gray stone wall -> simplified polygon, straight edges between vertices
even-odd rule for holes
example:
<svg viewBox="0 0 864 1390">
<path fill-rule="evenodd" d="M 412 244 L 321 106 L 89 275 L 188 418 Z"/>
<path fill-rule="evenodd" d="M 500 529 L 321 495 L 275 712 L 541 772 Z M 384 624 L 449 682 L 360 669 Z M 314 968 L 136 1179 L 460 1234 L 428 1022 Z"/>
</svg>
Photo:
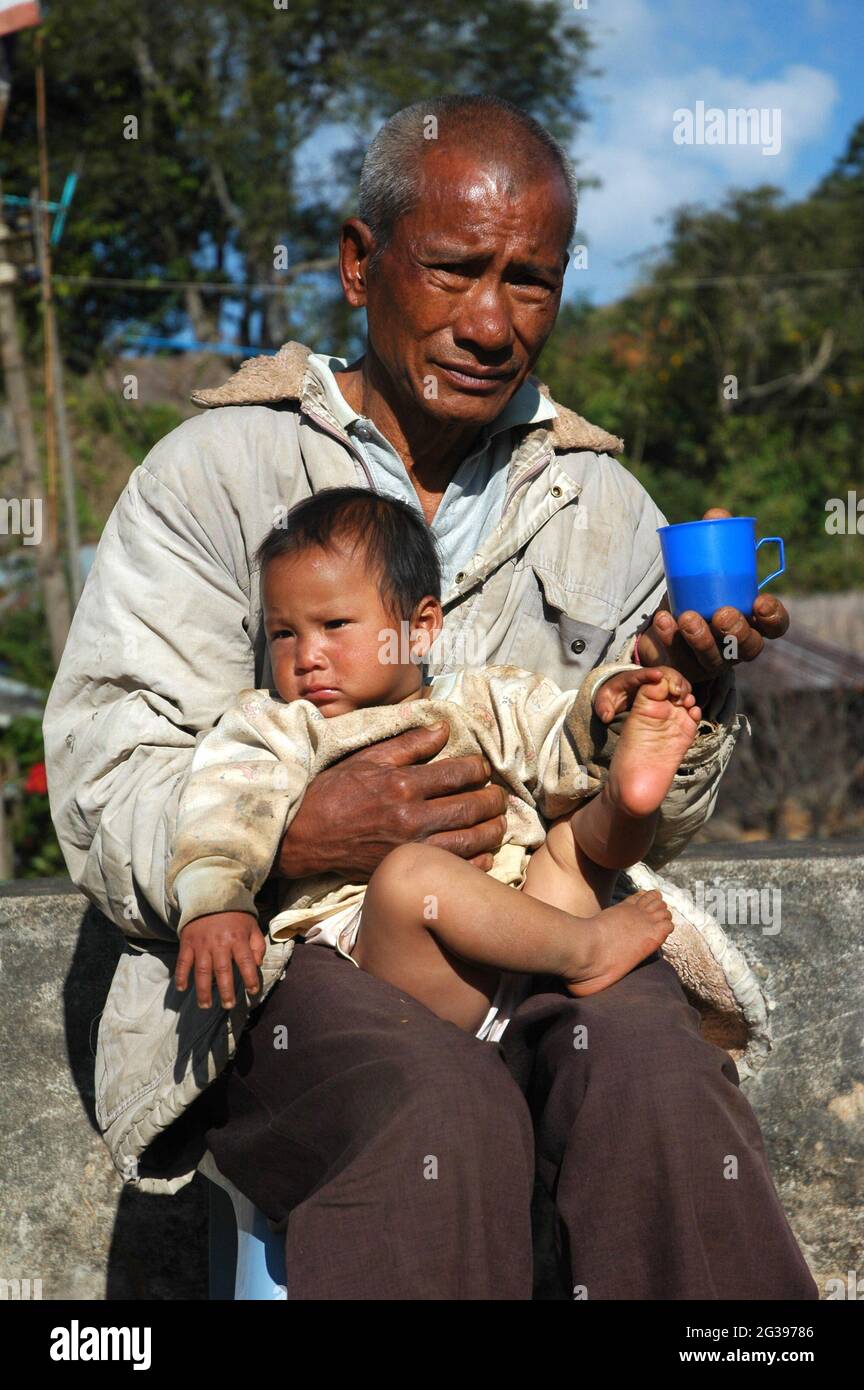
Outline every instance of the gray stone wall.
<svg viewBox="0 0 864 1390">
<path fill-rule="evenodd" d="M 199 1178 L 173 1197 L 149 1196 L 122 1185 L 98 1134 L 94 1119 L 93 1062 L 98 1021 L 119 950 L 120 933 L 61 879 L 14 882 L 0 887 L 0 1038 L 3 1060 L 0 1147 L 0 1280 L 40 1280 L 43 1299 L 206 1299 L 208 1184 Z M 864 906 L 864 845 L 826 842 L 802 845 L 712 846 L 689 851 L 665 873 L 728 919 L 727 931 L 762 976 L 776 1006 L 773 1014 L 774 1050 L 761 1070 L 742 1084 L 758 1115 L 781 1199 L 820 1288 L 855 1269 L 864 1294 L 864 1069 L 862 1065 L 864 945 L 860 928 Z"/>
</svg>

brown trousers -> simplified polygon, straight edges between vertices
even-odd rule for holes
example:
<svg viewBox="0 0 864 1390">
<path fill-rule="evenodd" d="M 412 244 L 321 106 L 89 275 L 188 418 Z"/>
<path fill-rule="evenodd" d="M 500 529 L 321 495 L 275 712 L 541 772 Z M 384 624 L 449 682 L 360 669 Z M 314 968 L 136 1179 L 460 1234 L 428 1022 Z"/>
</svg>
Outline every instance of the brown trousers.
<svg viewBox="0 0 864 1390">
<path fill-rule="evenodd" d="M 758 1125 L 728 1053 L 699 1037 L 697 1012 L 688 1003 L 672 967 L 657 954 L 599 995 L 576 1000 L 550 977 L 534 977 L 538 989 L 517 1010 L 500 1044 L 482 1042 L 324 947 L 299 942 L 284 977 L 252 1016 L 232 1063 L 206 1094 L 207 1142 L 221 1171 L 286 1233 L 287 1289 L 292 1300 L 530 1300 L 533 1284 L 531 1208 L 535 1169 L 554 1206 L 560 1297 L 608 1299 L 810 1300 L 819 1296 L 773 1187 Z"/>
</svg>

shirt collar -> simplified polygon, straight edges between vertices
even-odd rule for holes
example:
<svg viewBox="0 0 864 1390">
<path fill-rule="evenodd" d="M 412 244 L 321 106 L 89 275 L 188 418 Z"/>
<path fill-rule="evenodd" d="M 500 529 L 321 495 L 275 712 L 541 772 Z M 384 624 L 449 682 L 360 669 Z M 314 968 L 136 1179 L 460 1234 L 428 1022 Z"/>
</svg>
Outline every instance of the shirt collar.
<svg viewBox="0 0 864 1390">
<path fill-rule="evenodd" d="M 496 418 L 481 429 L 479 443 L 481 447 L 496 435 L 517 425 L 538 423 L 544 420 L 556 418 L 558 412 L 550 400 L 540 392 L 530 380 L 525 380 Z M 307 363 L 324 391 L 328 407 L 337 423 L 345 430 L 363 418 L 350 406 L 339 388 L 334 372 L 344 370 L 348 359 L 310 352 Z"/>
</svg>

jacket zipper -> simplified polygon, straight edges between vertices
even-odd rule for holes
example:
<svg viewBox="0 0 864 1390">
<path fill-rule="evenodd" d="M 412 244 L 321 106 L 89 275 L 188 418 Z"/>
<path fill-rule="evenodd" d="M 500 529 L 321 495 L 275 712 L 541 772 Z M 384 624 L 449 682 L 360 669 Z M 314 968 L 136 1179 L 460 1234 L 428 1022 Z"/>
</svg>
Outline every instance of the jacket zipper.
<svg viewBox="0 0 864 1390">
<path fill-rule="evenodd" d="M 554 450 L 550 453 L 543 456 L 536 466 L 526 472 L 516 483 L 506 498 L 502 510 L 502 520 L 512 500 L 512 499 L 519 490 L 524 485 L 539 474 L 551 462 L 554 457 Z"/>
<path fill-rule="evenodd" d="M 361 465 L 368 482 L 369 489 L 375 491 L 371 473 L 366 461 L 360 452 L 354 445 L 346 433 L 338 431 L 331 426 L 321 417 L 307 409 L 304 412 L 309 419 L 313 420 L 328 434 L 346 447 Z"/>
</svg>

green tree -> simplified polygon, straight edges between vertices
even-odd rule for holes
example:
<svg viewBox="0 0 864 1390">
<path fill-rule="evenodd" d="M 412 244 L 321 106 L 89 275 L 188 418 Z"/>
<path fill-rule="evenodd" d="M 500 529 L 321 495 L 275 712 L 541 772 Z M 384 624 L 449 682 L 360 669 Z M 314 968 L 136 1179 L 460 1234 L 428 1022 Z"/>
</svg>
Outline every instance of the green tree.
<svg viewBox="0 0 864 1390">
<path fill-rule="evenodd" d="M 343 340 L 349 321 L 333 267 L 340 221 L 348 214 L 367 141 L 387 116 L 407 103 L 447 92 L 485 91 L 512 99 L 569 142 L 586 116 L 578 94 L 588 71 L 589 39 L 582 19 L 567 17 L 555 0 L 478 0 L 467 9 L 437 0 L 407 0 L 396 8 L 382 0 L 293 0 L 278 8 L 272 0 L 148 0 L 73 0 L 49 2 L 44 26 L 52 192 L 57 197 L 64 174 L 80 160 L 83 174 L 57 259 L 57 270 L 69 275 L 238 282 L 288 287 L 285 293 L 243 292 L 239 340 L 274 346 L 315 326 L 317 338 Z M 115 327 L 131 321 L 165 334 L 191 323 L 201 341 L 219 332 L 223 296 L 196 289 L 167 296 L 134 289 L 122 292 L 94 286 L 63 289 L 61 336 L 71 361 L 82 367 Z M 28 192 L 35 163 L 35 125 L 31 100 L 34 40 L 27 30 L 18 44 L 2 171 L 7 191 Z M 296 152 L 316 131 L 336 124 L 352 132 L 346 143 L 310 181 L 299 177 Z M 273 268 L 276 246 L 285 247 L 289 274 Z M 299 280 L 290 267 L 310 267 Z"/>
</svg>

